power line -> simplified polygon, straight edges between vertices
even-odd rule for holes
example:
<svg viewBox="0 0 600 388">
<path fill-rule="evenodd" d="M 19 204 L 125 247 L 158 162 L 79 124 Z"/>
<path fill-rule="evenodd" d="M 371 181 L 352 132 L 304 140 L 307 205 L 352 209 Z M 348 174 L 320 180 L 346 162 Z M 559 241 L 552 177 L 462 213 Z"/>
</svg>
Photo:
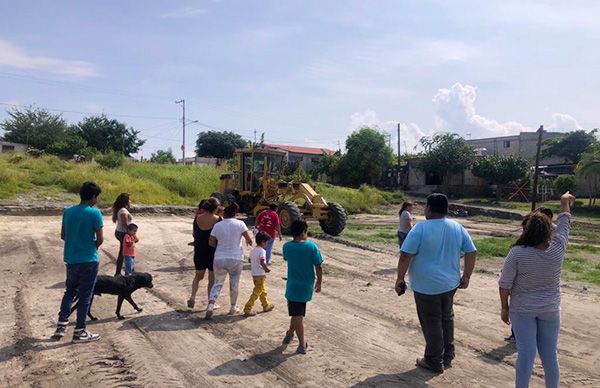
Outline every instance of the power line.
<svg viewBox="0 0 600 388">
<path fill-rule="evenodd" d="M 107 116 L 121 117 L 130 118 L 142 119 L 157 120 L 178 120 L 174 117 L 156 116 L 133 115 L 123 114 L 118 114 L 102 112 L 103 113 L 93 112 L 79 111 L 51 108 L 42 107 L 42 109 L 55 112 L 70 113 L 86 115 L 94 115 L 103 114 Z M 37 107 L 36 103 L 28 106 L 26 105 L 0 102 L 0 105 L 25 108 Z"/>
</svg>

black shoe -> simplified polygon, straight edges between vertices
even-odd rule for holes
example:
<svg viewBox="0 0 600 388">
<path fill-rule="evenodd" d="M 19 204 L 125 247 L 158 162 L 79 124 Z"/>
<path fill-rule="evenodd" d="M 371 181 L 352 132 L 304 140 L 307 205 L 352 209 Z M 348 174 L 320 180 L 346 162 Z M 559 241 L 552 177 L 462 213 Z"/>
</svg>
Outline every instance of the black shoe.
<svg viewBox="0 0 600 388">
<path fill-rule="evenodd" d="M 420 358 L 416 360 L 416 366 L 432 371 L 432 372 L 440 374 L 444 372 L 444 368 L 441 366 L 437 368 L 436 368 L 431 365 L 423 358 Z"/>
<path fill-rule="evenodd" d="M 67 326 L 66 324 L 58 324 L 56 329 L 54 333 L 51 337 L 51 339 L 55 340 L 59 340 L 63 338 L 66 334 Z"/>
<path fill-rule="evenodd" d="M 443 363 L 443 365 L 445 369 L 449 369 L 452 368 L 452 360 L 445 360 Z"/>
</svg>

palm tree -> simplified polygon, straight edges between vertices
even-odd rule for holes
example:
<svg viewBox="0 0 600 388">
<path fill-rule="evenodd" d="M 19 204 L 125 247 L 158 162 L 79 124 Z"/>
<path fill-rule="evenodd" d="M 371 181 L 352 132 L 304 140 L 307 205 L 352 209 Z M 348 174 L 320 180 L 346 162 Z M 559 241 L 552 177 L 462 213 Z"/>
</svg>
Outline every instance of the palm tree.
<svg viewBox="0 0 600 388">
<path fill-rule="evenodd" d="M 576 172 L 586 179 L 588 184 L 588 188 L 590 195 L 588 206 L 595 205 L 600 185 L 600 146 L 596 146 L 590 151 L 583 154 L 581 159 L 576 168 Z"/>
</svg>

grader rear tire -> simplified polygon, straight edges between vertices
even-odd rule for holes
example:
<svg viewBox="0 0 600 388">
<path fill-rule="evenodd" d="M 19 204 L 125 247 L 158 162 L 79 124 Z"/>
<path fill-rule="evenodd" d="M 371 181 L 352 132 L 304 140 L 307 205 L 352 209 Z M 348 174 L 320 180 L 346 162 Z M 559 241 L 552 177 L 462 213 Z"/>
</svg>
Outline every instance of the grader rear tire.
<svg viewBox="0 0 600 388">
<path fill-rule="evenodd" d="M 344 229 L 346 225 L 346 213 L 342 206 L 336 203 L 330 202 L 328 205 L 328 218 L 324 220 L 320 220 L 320 225 L 322 230 L 327 234 L 334 236 L 341 234 Z"/>
<path fill-rule="evenodd" d="M 209 196 L 212 197 L 217 198 L 222 205 L 225 199 L 225 198 L 223 194 L 219 192 L 214 192 Z"/>
<path fill-rule="evenodd" d="M 295 202 L 287 201 L 282 203 L 278 205 L 277 213 L 280 219 L 281 233 L 287 235 L 291 235 L 291 225 L 293 221 L 301 219 L 301 213 L 299 207 Z"/>
</svg>

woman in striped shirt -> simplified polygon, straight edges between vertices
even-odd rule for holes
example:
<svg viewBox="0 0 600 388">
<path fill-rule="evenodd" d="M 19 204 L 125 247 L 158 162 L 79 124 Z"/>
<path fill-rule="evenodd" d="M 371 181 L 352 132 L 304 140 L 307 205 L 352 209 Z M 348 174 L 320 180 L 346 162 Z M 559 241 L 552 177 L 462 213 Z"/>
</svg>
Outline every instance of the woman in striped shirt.
<svg viewBox="0 0 600 388">
<path fill-rule="evenodd" d="M 516 337 L 518 353 L 516 368 L 516 388 L 528 387 L 537 349 L 541 358 L 545 374 L 546 387 L 558 387 L 560 374 L 557 356 L 557 345 L 560 326 L 560 277 L 563 260 L 567 246 L 570 227 L 570 208 L 575 198 L 568 192 L 561 196 L 560 212 L 554 233 L 550 218 L 538 210 L 531 213 L 523 232 L 507 256 L 499 281 L 502 312 L 501 319 L 508 324 L 512 323 Z"/>
</svg>

